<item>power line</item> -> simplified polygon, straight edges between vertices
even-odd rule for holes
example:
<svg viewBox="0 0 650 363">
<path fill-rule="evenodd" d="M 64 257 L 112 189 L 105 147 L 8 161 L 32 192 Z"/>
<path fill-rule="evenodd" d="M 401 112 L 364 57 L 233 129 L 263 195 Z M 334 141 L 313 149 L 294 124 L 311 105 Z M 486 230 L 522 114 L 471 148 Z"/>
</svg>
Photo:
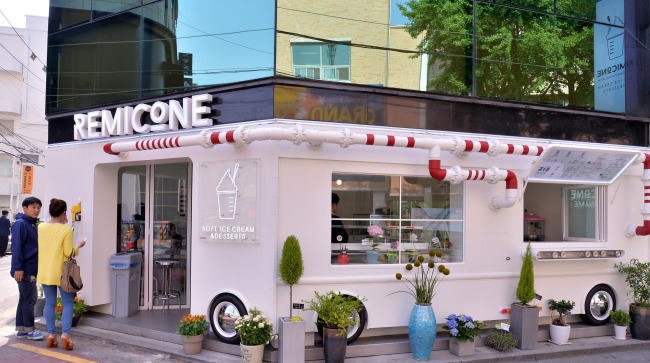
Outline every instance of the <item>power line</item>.
<svg viewBox="0 0 650 363">
<path fill-rule="evenodd" d="M 1 13 L 7 22 L 25 45 L 31 51 L 31 55 L 32 59 L 38 59 L 45 68 L 46 66 L 43 62 L 29 46 L 20 35 L 16 30 L 2 11 L 0 9 L 0 15 Z"/>
<path fill-rule="evenodd" d="M 6 48 L 0 42 L 0 47 L 1 47 L 8 53 L 20 64 L 30 73 L 34 75 L 37 79 L 44 83 L 45 83 L 45 81 L 41 79 L 29 69 L 29 67 L 24 65 L 21 61 L 17 58 Z"/>
<path fill-rule="evenodd" d="M 12 73 L 8 70 L 1 66 L 0 67 L 1 69 L 12 76 L 12 77 L 16 78 L 19 82 L 24 83 L 28 86 L 42 93 L 46 93 L 45 92 L 31 85 L 17 77 Z"/>
</svg>

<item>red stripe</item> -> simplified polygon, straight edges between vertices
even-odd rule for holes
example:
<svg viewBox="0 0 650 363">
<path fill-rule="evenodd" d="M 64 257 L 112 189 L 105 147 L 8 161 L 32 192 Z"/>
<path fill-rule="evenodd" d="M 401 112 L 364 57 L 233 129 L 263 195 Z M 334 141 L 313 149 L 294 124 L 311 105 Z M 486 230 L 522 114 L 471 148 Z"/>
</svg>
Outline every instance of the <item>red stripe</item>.
<svg viewBox="0 0 650 363">
<path fill-rule="evenodd" d="M 465 147 L 464 151 L 471 151 L 473 148 L 473 142 L 470 140 L 465 140 L 466 147 Z"/>
<path fill-rule="evenodd" d="M 507 176 L 505 180 L 506 182 L 506 189 L 517 189 L 517 178 L 513 171 L 507 170 Z"/>
<path fill-rule="evenodd" d="M 467 180 L 471 180 L 472 178 L 473 170 L 468 170 L 469 174 L 467 178 Z"/>
<path fill-rule="evenodd" d="M 508 149 L 507 154 L 512 154 L 514 151 L 514 145 L 512 144 L 508 144 Z"/>
<path fill-rule="evenodd" d="M 138 145 L 142 142 L 141 141 L 137 141 L 135 145 L 135 146 L 137 150 L 141 150 L 140 146 Z"/>
<path fill-rule="evenodd" d="M 486 141 L 481 141 L 480 144 L 481 146 L 479 152 L 487 152 L 489 149 L 489 143 Z"/>
<path fill-rule="evenodd" d="M 485 178 L 486 174 L 485 169 L 484 171 L 483 169 L 482 174 L 480 178 L 480 180 L 483 180 Z"/>
<path fill-rule="evenodd" d="M 233 130 L 226 132 L 226 140 L 231 143 L 234 143 L 234 130 Z"/>
<path fill-rule="evenodd" d="M 176 147 L 180 147 L 179 140 L 181 138 L 177 137 L 174 139 L 174 140 Z"/>
<path fill-rule="evenodd" d="M 429 162 L 429 169 L 430 175 L 434 178 L 438 180 L 444 180 L 447 171 L 443 169 L 440 169 L 440 160 L 438 159 L 430 159 Z"/>
<path fill-rule="evenodd" d="M 163 140 L 159 139 L 158 140 L 157 144 L 158 148 L 162 148 L 161 141 Z"/>
<path fill-rule="evenodd" d="M 645 198 L 646 197 L 650 196 L 650 193 L 644 193 Z"/>
<path fill-rule="evenodd" d="M 394 146 L 395 142 L 395 137 L 390 135 L 387 135 L 388 140 L 387 141 L 387 146 Z"/>
<path fill-rule="evenodd" d="M 644 189 L 650 189 L 650 186 L 644 186 Z"/>
<path fill-rule="evenodd" d="M 528 155 L 529 151 L 529 147 L 525 145 L 522 145 L 523 149 L 523 151 L 522 155 Z"/>
<path fill-rule="evenodd" d="M 108 143 L 103 146 L 104 153 L 105 152 L 112 155 L 119 155 L 119 153 L 118 152 L 114 152 L 112 151 L 112 147 L 113 143 Z"/>
<path fill-rule="evenodd" d="M 147 139 L 146 144 L 147 149 L 152 149 L 152 140 L 148 140 Z"/>
<path fill-rule="evenodd" d="M 367 145 L 374 145 L 374 139 L 375 139 L 373 134 L 366 134 L 367 138 L 366 146 Z"/>
<path fill-rule="evenodd" d="M 210 142 L 213 144 L 220 144 L 219 137 L 220 132 L 212 132 L 210 136 Z"/>
<path fill-rule="evenodd" d="M 407 137 L 408 143 L 407 142 L 407 147 L 414 147 L 415 143 L 415 138 L 413 137 Z"/>
<path fill-rule="evenodd" d="M 538 147 L 538 151 L 537 155 L 541 155 L 543 153 L 544 149 L 543 147 L 538 146 L 537 149 Z"/>
</svg>

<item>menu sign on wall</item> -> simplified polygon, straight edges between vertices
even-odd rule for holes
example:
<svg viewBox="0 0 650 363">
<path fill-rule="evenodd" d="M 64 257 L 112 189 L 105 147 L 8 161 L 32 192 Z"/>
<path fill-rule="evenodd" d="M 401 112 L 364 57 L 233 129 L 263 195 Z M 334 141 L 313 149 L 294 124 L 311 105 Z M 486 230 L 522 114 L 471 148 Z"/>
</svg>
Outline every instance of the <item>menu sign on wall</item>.
<svg viewBox="0 0 650 363">
<path fill-rule="evenodd" d="M 563 183 L 575 183 L 608 184 L 613 182 L 633 161 L 639 153 L 613 151 L 580 149 L 574 148 L 550 147 L 542 156 L 534 166 L 529 179 L 531 181 L 539 181 Z"/>
<path fill-rule="evenodd" d="M 259 242 L 259 212 L 259 160 L 229 160 L 227 161 L 204 162 L 200 163 L 200 204 L 202 202 L 200 220 L 200 239 L 223 242 Z"/>
</svg>

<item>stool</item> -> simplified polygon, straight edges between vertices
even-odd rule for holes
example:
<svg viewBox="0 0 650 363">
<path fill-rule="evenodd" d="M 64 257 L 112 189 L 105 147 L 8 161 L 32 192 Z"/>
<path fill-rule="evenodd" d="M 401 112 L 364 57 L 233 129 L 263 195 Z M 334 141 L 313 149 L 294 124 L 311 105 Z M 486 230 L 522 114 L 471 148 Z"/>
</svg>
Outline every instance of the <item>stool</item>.
<svg viewBox="0 0 650 363">
<path fill-rule="evenodd" d="M 162 279 L 162 289 L 161 293 L 156 294 L 155 298 L 163 300 L 163 311 L 166 303 L 169 307 L 169 300 L 173 299 L 178 298 L 179 302 L 179 309 L 181 309 L 181 301 L 180 294 L 175 294 L 171 289 L 171 269 L 179 262 L 175 260 L 159 260 L 155 263 L 162 267 L 163 278 Z"/>
</svg>

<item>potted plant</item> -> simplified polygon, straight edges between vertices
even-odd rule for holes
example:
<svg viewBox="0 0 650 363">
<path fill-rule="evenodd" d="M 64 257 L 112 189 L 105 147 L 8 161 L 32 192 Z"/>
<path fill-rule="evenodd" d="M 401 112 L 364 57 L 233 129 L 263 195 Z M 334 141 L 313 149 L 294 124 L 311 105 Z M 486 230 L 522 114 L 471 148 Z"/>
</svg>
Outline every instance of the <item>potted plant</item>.
<svg viewBox="0 0 650 363">
<path fill-rule="evenodd" d="M 179 322 L 176 333 L 180 334 L 183 347 L 183 353 L 188 355 L 197 354 L 201 352 L 205 332 L 208 328 L 209 324 L 204 315 L 188 315 L 184 315 Z"/>
<path fill-rule="evenodd" d="M 620 273 L 626 274 L 625 280 L 630 290 L 629 295 L 631 295 L 633 301 L 629 306 L 629 314 L 631 319 L 630 330 L 632 338 L 643 340 L 650 340 L 650 262 L 642 262 L 636 259 L 632 259 L 628 264 L 620 263 L 615 265 Z"/>
<path fill-rule="evenodd" d="M 354 323 L 354 316 L 363 309 L 363 298 L 346 296 L 340 293 L 328 292 L 322 295 L 315 291 L 315 298 L 304 302 L 310 305 L 306 310 L 314 311 L 317 315 L 319 320 L 323 322 L 323 339 L 325 362 L 344 362 L 347 344 L 347 328 Z"/>
<path fill-rule="evenodd" d="M 399 292 L 405 292 L 414 297 L 415 301 L 409 320 L 409 338 L 411 345 L 413 357 L 417 360 L 428 360 L 432 351 L 436 336 L 437 330 L 435 315 L 431 305 L 432 298 L 435 294 L 435 288 L 437 283 L 442 280 L 441 275 L 446 276 L 451 272 L 442 264 L 436 266 L 433 260 L 434 256 L 439 258 L 444 255 L 441 251 L 429 250 L 429 261 L 425 261 L 425 257 L 421 255 L 411 264 L 406 264 L 407 271 L 412 271 L 413 276 L 412 280 L 403 277 L 401 273 L 396 274 L 396 279 L 405 281 L 407 289 Z"/>
<path fill-rule="evenodd" d="M 376 242 L 378 241 L 374 241 L 374 238 L 383 234 L 383 230 L 380 226 L 376 225 L 372 225 L 367 228 L 367 231 L 370 236 L 368 239 L 371 244 L 371 249 L 366 251 L 367 261 L 368 264 L 377 264 L 380 254 L 379 247 L 378 249 L 379 243 Z"/>
<path fill-rule="evenodd" d="M 280 362 L 286 361 L 289 357 L 300 361 L 304 361 L 305 348 L 305 322 L 299 317 L 293 318 L 292 286 L 299 282 L 304 270 L 302 255 L 299 240 L 293 235 L 289 235 L 285 241 L 283 246 L 279 268 L 280 277 L 283 282 L 288 285 L 290 290 L 290 317 L 280 317 L 279 322 L 279 334 L 280 336 L 278 349 Z"/>
<path fill-rule="evenodd" d="M 550 333 L 551 341 L 556 344 L 561 345 L 567 344 L 570 336 L 570 325 L 566 323 L 566 316 L 570 315 L 571 310 L 575 307 L 575 302 L 566 300 L 557 301 L 549 298 L 548 305 L 551 312 L 555 311 L 559 314 L 558 318 L 552 320 L 550 327 Z"/>
<path fill-rule="evenodd" d="M 447 323 L 442 327 L 445 329 L 450 330 L 450 335 L 452 336 L 449 341 L 449 351 L 456 356 L 469 356 L 474 355 L 475 342 L 474 338 L 479 336 L 480 331 L 485 325 L 480 321 L 471 319 L 473 318 L 462 314 L 458 315 L 452 314 L 447 317 Z"/>
<path fill-rule="evenodd" d="M 538 328 L 539 310 L 538 306 L 529 303 L 536 298 L 534 283 L 534 274 L 531 245 L 528 242 L 522 265 L 516 294 L 517 302 L 511 304 L 511 316 L 510 332 L 517 337 L 517 348 L 524 350 L 537 348 L 538 340 Z"/>
<path fill-rule="evenodd" d="M 627 327 L 630 323 L 631 319 L 629 314 L 627 312 L 620 310 L 610 311 L 610 319 L 614 322 L 615 334 L 615 339 L 622 340 L 626 340 Z"/>
<path fill-rule="evenodd" d="M 348 248 L 344 245 L 343 244 L 340 248 L 340 252 L 338 256 L 337 257 L 338 263 L 342 265 L 347 265 L 349 262 Z"/>
<path fill-rule="evenodd" d="M 497 328 L 489 331 L 485 339 L 485 345 L 493 348 L 501 352 L 508 352 L 512 350 L 516 347 L 517 343 L 517 337 L 507 330 Z"/>
<path fill-rule="evenodd" d="M 271 340 L 278 338 L 272 332 L 272 324 L 260 310 L 256 308 L 252 308 L 249 315 L 237 318 L 235 324 L 235 328 L 241 339 L 241 345 L 242 363 L 261 363 L 265 345 L 270 343 Z"/>
<path fill-rule="evenodd" d="M 79 299 L 77 295 L 74 298 L 72 326 L 76 326 L 80 320 L 84 312 L 88 311 L 88 308 L 83 299 Z M 62 312 L 63 308 L 61 298 L 57 296 L 57 302 L 55 308 L 55 319 L 60 321 L 62 317 Z"/>
</svg>

